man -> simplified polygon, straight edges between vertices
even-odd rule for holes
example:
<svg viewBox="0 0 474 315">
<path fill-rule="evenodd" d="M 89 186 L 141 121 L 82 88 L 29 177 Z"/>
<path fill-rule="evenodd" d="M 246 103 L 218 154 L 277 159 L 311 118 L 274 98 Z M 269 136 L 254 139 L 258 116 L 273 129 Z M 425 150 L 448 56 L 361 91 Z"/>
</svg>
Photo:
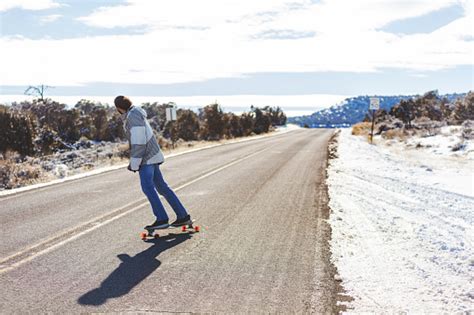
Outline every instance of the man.
<svg viewBox="0 0 474 315">
<path fill-rule="evenodd" d="M 170 225 L 175 226 L 187 225 L 192 223 L 190 216 L 176 195 L 164 180 L 159 167 L 164 161 L 164 157 L 162 153 L 151 128 L 146 118 L 148 114 L 142 109 L 132 105 L 132 103 L 126 96 L 117 96 L 114 101 L 115 106 L 122 117 L 124 125 L 124 130 L 130 145 L 130 162 L 127 170 L 135 172 L 139 172 L 141 186 L 142 190 L 147 197 L 151 205 L 153 212 L 156 217 L 155 222 L 144 228 L 165 228 L 169 226 L 169 219 L 157 193 L 157 191 L 166 199 L 176 214 L 177 220 Z"/>
</svg>

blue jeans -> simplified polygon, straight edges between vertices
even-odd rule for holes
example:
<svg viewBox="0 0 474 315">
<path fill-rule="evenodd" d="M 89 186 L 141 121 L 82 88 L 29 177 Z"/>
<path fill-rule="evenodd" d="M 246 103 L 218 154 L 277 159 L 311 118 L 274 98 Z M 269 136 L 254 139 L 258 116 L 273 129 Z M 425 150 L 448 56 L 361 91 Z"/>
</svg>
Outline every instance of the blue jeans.
<svg viewBox="0 0 474 315">
<path fill-rule="evenodd" d="M 164 180 L 159 168 L 159 164 L 152 164 L 148 165 L 141 165 L 139 171 L 141 186 L 142 190 L 147 197 L 152 207 L 154 215 L 156 216 L 158 220 L 169 220 L 168 216 L 161 202 L 157 192 L 165 198 L 176 214 L 177 218 L 182 218 L 186 216 L 187 212 L 186 210 L 179 200 L 176 195 Z"/>
</svg>

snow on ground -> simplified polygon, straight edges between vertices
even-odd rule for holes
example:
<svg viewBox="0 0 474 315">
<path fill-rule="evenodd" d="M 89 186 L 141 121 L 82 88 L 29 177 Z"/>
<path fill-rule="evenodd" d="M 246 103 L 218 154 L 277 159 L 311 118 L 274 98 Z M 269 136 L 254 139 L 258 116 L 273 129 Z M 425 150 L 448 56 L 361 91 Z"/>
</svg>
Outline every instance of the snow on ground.
<svg viewBox="0 0 474 315">
<path fill-rule="evenodd" d="M 385 145 L 385 140 L 376 139 L 377 145 L 370 145 L 365 138 L 350 135 L 351 130 L 345 128 L 338 138 L 337 158 L 331 160 L 328 172 L 328 186 L 332 213 L 329 220 L 332 227 L 331 245 L 334 261 L 347 293 L 355 299 L 347 304 L 350 312 L 373 312 L 377 313 L 410 312 L 465 312 L 474 310 L 474 183 L 472 143 L 466 140 L 463 150 L 455 155 L 443 147 L 452 142 L 448 134 L 442 142 L 439 138 L 414 139 L 410 141 L 433 141 L 429 146 L 412 146 L 407 142 L 401 144 L 393 141 Z"/>
<path fill-rule="evenodd" d="M 465 157 L 472 160 L 474 157 L 474 142 L 466 139 L 462 136 L 462 132 L 467 129 L 467 127 L 457 126 L 443 126 L 438 134 L 432 136 L 418 137 L 413 137 L 406 140 L 405 147 L 409 149 L 414 149 L 423 148 L 423 150 L 415 150 L 418 152 L 428 153 L 436 155 L 440 155 L 456 157 Z"/>
</svg>

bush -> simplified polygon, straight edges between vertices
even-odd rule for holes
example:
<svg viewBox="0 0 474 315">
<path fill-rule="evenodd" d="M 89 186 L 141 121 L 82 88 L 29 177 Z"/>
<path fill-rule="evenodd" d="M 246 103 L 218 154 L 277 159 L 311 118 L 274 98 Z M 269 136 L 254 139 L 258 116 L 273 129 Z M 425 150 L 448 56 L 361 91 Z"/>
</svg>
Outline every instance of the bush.
<svg viewBox="0 0 474 315">
<path fill-rule="evenodd" d="M 177 113 L 176 129 L 177 137 L 182 139 L 186 141 L 197 140 L 198 138 L 200 124 L 199 123 L 198 115 L 191 110 L 184 110 L 180 109 Z"/>
<path fill-rule="evenodd" d="M 472 121 L 474 121 L 474 93 L 470 92 L 463 98 L 459 98 L 451 104 L 446 97 L 441 99 L 436 91 L 430 91 L 419 97 L 401 101 L 391 109 L 388 113 L 381 111 L 376 111 L 376 133 L 387 139 L 405 139 L 410 136 L 415 135 L 424 137 L 433 136 L 439 134 L 442 127 L 452 124 L 460 124 L 465 122 L 465 126 L 463 130 L 463 136 L 467 139 L 474 137 L 472 133 L 474 128 Z M 369 121 L 371 117 L 367 116 L 365 122 L 353 126 L 352 134 L 357 135 L 366 135 L 370 133 L 370 123 Z"/>
<path fill-rule="evenodd" d="M 64 104 L 56 102 L 50 99 L 40 99 L 29 102 L 13 103 L 11 107 L 0 105 L 0 154 L 10 150 L 20 153 L 21 157 L 32 156 L 43 156 L 55 153 L 82 148 L 89 148 L 93 142 L 109 141 L 117 142 L 125 138 L 122 121 L 115 108 L 107 105 L 86 100 L 80 100 L 73 108 L 69 108 Z M 252 106 L 250 112 L 239 115 L 223 112 L 219 104 L 212 104 L 200 109 L 198 114 L 190 110 L 178 109 L 177 121 L 166 123 L 165 109 L 171 104 L 146 103 L 141 106 L 147 113 L 149 122 L 156 134 L 172 140 L 160 139 L 162 147 L 167 148 L 179 139 L 186 141 L 205 140 L 219 140 L 223 138 L 231 138 L 263 133 L 270 131 L 273 125 L 285 124 L 286 116 L 280 108 L 267 106 L 260 108 Z"/>
<path fill-rule="evenodd" d="M 452 152 L 456 152 L 462 150 L 466 148 L 466 144 L 462 141 L 460 142 L 459 142 L 453 146 L 451 150 Z"/>
<path fill-rule="evenodd" d="M 352 127 L 352 135 L 361 136 L 366 136 L 370 134 L 371 128 L 371 123 L 367 122 L 363 122 L 357 124 Z"/>
<path fill-rule="evenodd" d="M 129 146 L 128 144 L 122 144 L 118 147 L 118 151 L 117 156 L 120 158 L 128 159 L 130 157 L 130 153 Z"/>
<path fill-rule="evenodd" d="M 254 129 L 253 131 L 257 134 L 266 133 L 269 131 L 271 124 L 272 126 L 272 121 L 270 116 L 266 108 L 262 109 L 255 107 L 251 106 L 251 110 L 254 114 L 255 120 Z"/>
<path fill-rule="evenodd" d="M 418 118 L 414 120 L 413 126 L 417 129 L 422 131 L 422 136 L 426 137 L 427 136 L 434 136 L 440 133 L 441 127 L 445 126 L 447 124 L 444 122 L 438 121 L 434 121 L 429 118 L 424 116 L 425 117 Z"/>
<path fill-rule="evenodd" d="M 203 128 L 201 128 L 200 133 L 201 139 L 208 140 L 217 140 L 221 139 L 224 133 L 224 114 L 221 108 L 218 104 L 211 104 L 199 110 L 199 117 L 203 123 Z"/>
<path fill-rule="evenodd" d="M 468 120 L 474 120 L 474 92 L 469 92 L 465 98 L 457 100 L 454 106 L 453 117 L 454 122 L 458 124 L 460 124 L 465 121 Z"/>
<path fill-rule="evenodd" d="M 463 139 L 470 140 L 474 139 L 474 121 L 472 120 L 466 120 L 461 126 L 462 130 L 461 132 Z"/>
<path fill-rule="evenodd" d="M 35 150 L 33 141 L 35 137 L 35 125 L 33 120 L 28 113 L 21 113 L 18 111 L 12 111 L 6 107 L 0 107 L 0 153 L 4 153 L 8 150 L 12 150 L 18 152 L 23 156 L 35 154 Z"/>
<path fill-rule="evenodd" d="M 0 189 L 10 189 L 20 187 L 24 185 L 33 183 L 42 176 L 41 166 L 37 165 L 21 164 L 17 163 L 13 160 L 0 160 Z"/>
<path fill-rule="evenodd" d="M 399 119 L 405 124 L 406 124 L 408 128 L 411 128 L 411 123 L 412 121 L 415 117 L 415 101 L 412 99 L 408 100 L 403 100 L 397 105 L 396 105 L 390 110 L 389 114 Z"/>
<path fill-rule="evenodd" d="M 408 134 L 405 130 L 404 128 L 400 128 L 396 129 L 392 129 L 385 131 L 387 132 L 382 133 L 382 137 L 386 139 L 397 139 L 402 140 L 406 139 L 406 138 Z"/>
</svg>

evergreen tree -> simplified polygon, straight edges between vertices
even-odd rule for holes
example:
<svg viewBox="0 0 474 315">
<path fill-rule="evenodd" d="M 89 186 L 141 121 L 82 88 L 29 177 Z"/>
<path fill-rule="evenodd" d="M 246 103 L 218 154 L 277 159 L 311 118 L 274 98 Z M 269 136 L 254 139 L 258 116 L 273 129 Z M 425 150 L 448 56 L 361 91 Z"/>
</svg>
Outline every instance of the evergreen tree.
<svg viewBox="0 0 474 315">
<path fill-rule="evenodd" d="M 23 157 L 28 155 L 32 156 L 35 153 L 33 140 L 35 136 L 34 123 L 30 116 L 26 113 L 24 114 L 14 111 L 9 110 L 7 107 L 2 106 L 0 109 L 0 151 L 4 154 L 9 150 L 17 152 Z"/>
<path fill-rule="evenodd" d="M 453 114 L 453 117 L 456 122 L 460 124 L 461 123 L 467 120 L 474 120 L 474 92 L 470 91 L 466 96 L 464 99 L 458 99 L 455 103 Z"/>
<path fill-rule="evenodd" d="M 271 120 L 270 116 L 267 111 L 263 111 L 259 108 L 252 105 L 250 110 L 254 113 L 255 117 L 255 122 L 254 129 L 253 131 L 257 134 L 265 133 L 268 132 L 271 125 Z"/>
<path fill-rule="evenodd" d="M 105 108 L 101 107 L 96 107 L 92 113 L 93 119 L 94 132 L 93 137 L 94 140 L 99 141 L 104 140 L 106 137 L 107 129 L 108 125 L 107 112 Z"/>
<path fill-rule="evenodd" d="M 161 105 L 156 102 L 152 103 L 145 103 L 141 105 L 142 109 L 144 109 L 147 114 L 147 118 L 149 122 L 151 127 L 157 131 L 163 130 L 165 128 L 166 120 L 166 108 L 167 108 L 169 104 L 161 104 Z"/>
<path fill-rule="evenodd" d="M 241 137 L 245 134 L 244 133 L 243 127 L 241 123 L 241 119 L 242 118 L 237 115 L 230 113 L 228 119 L 228 132 L 229 136 L 234 137 Z"/>
<path fill-rule="evenodd" d="M 107 127 L 105 131 L 104 138 L 103 140 L 107 141 L 111 141 L 124 140 L 125 136 L 123 127 L 123 123 L 120 117 L 120 115 L 118 112 L 110 115 L 110 119 L 109 117 L 107 124 Z"/>
<path fill-rule="evenodd" d="M 176 127 L 177 137 L 182 139 L 186 141 L 196 140 L 198 139 L 199 129 L 200 128 L 199 121 L 197 114 L 191 110 L 187 110 L 180 109 L 177 113 L 177 118 Z"/>
<path fill-rule="evenodd" d="M 415 104 L 414 100 L 410 99 L 408 100 L 401 100 L 399 104 L 394 106 L 390 111 L 390 115 L 400 119 L 403 123 L 408 124 L 408 128 L 412 128 L 412 122 L 415 117 Z"/>
<path fill-rule="evenodd" d="M 248 136 L 253 132 L 255 124 L 255 120 L 252 114 L 250 113 L 242 113 L 241 117 L 240 118 L 240 124 L 242 128 L 243 137 L 244 136 Z"/>
<path fill-rule="evenodd" d="M 223 117 L 224 115 L 219 105 L 217 104 L 213 104 L 204 107 L 199 110 L 199 117 L 203 122 L 204 127 L 201 131 L 201 135 L 203 139 L 208 140 L 218 140 L 222 138 L 224 131 L 224 124 Z"/>
</svg>

